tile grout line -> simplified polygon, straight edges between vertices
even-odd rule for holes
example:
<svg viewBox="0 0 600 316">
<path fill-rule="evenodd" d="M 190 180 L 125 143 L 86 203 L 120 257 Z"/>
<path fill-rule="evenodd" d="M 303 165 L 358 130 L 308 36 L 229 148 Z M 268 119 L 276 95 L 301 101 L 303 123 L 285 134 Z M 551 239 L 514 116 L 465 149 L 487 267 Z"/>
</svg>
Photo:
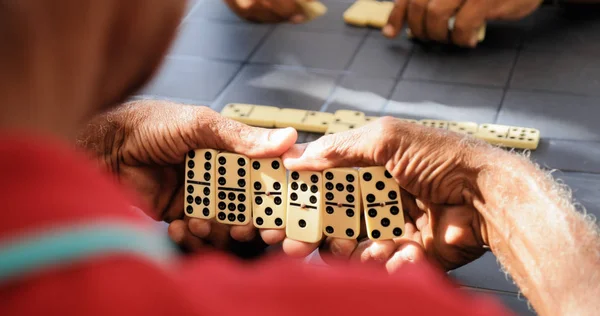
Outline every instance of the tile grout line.
<svg viewBox="0 0 600 316">
<path fill-rule="evenodd" d="M 336 79 L 334 83 L 334 87 L 325 100 L 323 104 L 320 109 L 320 112 L 325 112 L 330 104 L 339 86 L 343 80 L 349 73 L 348 69 L 352 64 L 369 37 L 369 30 L 364 35 L 355 51 L 345 66 Z"/>
<path fill-rule="evenodd" d="M 498 107 L 494 118 L 493 123 L 496 124 L 498 120 L 500 112 L 503 108 L 506 97 L 510 88 L 510 84 L 512 79 L 519 59 L 522 49 L 522 47 L 523 43 L 519 43 L 521 44 L 517 47 L 517 51 L 514 58 L 512 65 L 511 69 L 510 67 L 509 75 L 503 89 L 503 94 L 501 98 L 500 103 Z"/>
<path fill-rule="evenodd" d="M 389 105 L 394 94 L 398 87 L 399 83 L 403 80 L 404 80 L 403 75 L 410 61 L 414 55 L 415 49 L 415 45 L 413 44 L 404 64 L 394 80 L 394 82 L 391 90 L 386 98 L 386 102 L 383 105 L 378 114 L 380 116 L 384 115 L 385 111 Z"/>
<path fill-rule="evenodd" d="M 240 74 L 245 67 L 245 66 L 249 64 L 249 61 L 253 56 L 270 36 L 274 31 L 276 27 L 271 27 L 265 34 L 258 42 L 257 44 L 248 55 L 245 60 L 241 63 L 238 69 L 231 78 L 224 86 L 211 103 L 210 108 L 214 110 L 214 105 L 215 107 L 216 102 L 221 100 L 227 90 Z"/>
</svg>

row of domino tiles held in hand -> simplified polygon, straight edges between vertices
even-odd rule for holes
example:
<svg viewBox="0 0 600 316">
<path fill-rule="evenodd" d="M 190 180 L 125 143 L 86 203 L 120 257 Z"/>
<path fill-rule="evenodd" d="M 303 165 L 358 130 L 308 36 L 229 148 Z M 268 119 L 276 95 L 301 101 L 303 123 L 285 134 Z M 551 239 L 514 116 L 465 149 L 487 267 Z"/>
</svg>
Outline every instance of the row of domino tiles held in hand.
<svg viewBox="0 0 600 316">
<path fill-rule="evenodd" d="M 335 168 L 322 171 L 289 171 L 285 169 L 281 158 L 250 159 L 242 155 L 207 149 L 189 151 L 186 157 L 185 191 L 184 196 L 185 214 L 190 217 L 205 219 L 214 219 L 218 222 L 229 225 L 248 225 L 251 220 L 256 228 L 285 229 L 287 237 L 295 240 L 314 243 L 320 241 L 323 235 L 348 239 L 356 239 L 360 233 L 361 223 L 361 215 L 364 214 L 368 238 L 375 240 L 384 240 L 400 237 L 404 234 L 404 218 L 399 185 L 384 167 L 352 168 Z"/>
<path fill-rule="evenodd" d="M 308 132 L 330 134 L 342 132 L 360 127 L 378 119 L 378 117 L 366 116 L 364 112 L 349 110 L 338 110 L 334 113 L 312 111 L 261 105 L 233 103 L 226 105 L 222 111 L 221 115 L 252 126 L 271 128 L 293 127 L 299 131 Z M 401 120 L 433 128 L 437 128 L 471 136 L 485 141 L 494 145 L 511 148 L 535 150 L 538 146 L 540 138 L 540 131 L 532 128 L 494 124 L 478 124 L 474 122 L 464 122 L 426 119 L 422 120 L 401 119 Z"/>
</svg>

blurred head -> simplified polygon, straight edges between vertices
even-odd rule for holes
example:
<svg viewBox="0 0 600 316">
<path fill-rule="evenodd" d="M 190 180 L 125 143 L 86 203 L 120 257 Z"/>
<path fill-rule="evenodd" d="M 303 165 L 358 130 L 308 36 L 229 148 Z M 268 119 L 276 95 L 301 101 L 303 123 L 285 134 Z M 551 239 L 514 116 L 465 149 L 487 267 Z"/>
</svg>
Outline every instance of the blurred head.
<svg viewBox="0 0 600 316">
<path fill-rule="evenodd" d="M 1 107 L 51 107 L 58 111 L 69 108 L 75 104 L 87 111 L 86 115 L 111 107 L 128 97 L 148 81 L 155 72 L 170 45 L 185 9 L 186 0 L 0 0 L 0 97 L 3 103 Z"/>
</svg>

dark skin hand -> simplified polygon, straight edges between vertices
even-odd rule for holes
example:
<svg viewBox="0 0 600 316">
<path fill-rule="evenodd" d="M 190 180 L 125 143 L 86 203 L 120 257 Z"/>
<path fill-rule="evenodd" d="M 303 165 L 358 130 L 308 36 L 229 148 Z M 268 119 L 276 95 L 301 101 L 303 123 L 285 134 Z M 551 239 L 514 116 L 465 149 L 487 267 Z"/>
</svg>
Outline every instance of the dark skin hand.
<svg viewBox="0 0 600 316">
<path fill-rule="evenodd" d="M 295 143 L 298 133 L 293 129 L 271 130 L 251 127 L 223 117 L 206 107 L 176 104 L 163 101 L 146 100 L 126 104 L 109 113 L 96 117 L 79 136 L 79 146 L 85 148 L 98 158 L 102 166 L 106 168 L 124 185 L 134 189 L 144 204 L 140 207 L 154 219 L 170 223 L 169 230 L 170 237 L 183 248 L 192 251 L 201 250 L 208 244 L 220 249 L 227 249 L 233 240 L 244 242 L 256 241 L 258 234 L 252 223 L 244 226 L 232 226 L 220 224 L 213 220 L 205 220 L 184 216 L 184 162 L 187 151 L 204 148 L 218 149 L 245 155 L 251 158 L 278 157 Z M 280 242 L 284 237 L 283 231 L 266 229 L 260 231 L 262 239 L 268 243 Z"/>
<path fill-rule="evenodd" d="M 322 257 L 331 264 L 347 260 L 357 260 L 378 265 L 392 272 L 404 264 L 427 260 L 445 270 L 455 269 L 478 258 L 487 251 L 485 240 L 485 225 L 481 216 L 470 203 L 470 197 L 476 193 L 474 179 L 479 171 L 476 158 L 477 148 L 488 148 L 487 144 L 475 140 L 463 141 L 459 134 L 428 128 L 391 118 L 384 118 L 356 130 L 325 136 L 309 144 L 296 145 L 284 155 L 284 165 L 291 170 L 322 170 L 335 167 L 385 166 L 404 190 L 402 196 L 406 224 L 404 236 L 393 240 L 375 242 L 363 237 L 357 240 L 327 238 L 321 250 Z M 320 245 L 303 243 L 306 253 Z"/>
<path fill-rule="evenodd" d="M 516 20 L 524 18 L 533 12 L 543 3 L 539 0 L 408 0 L 396 0 L 395 6 L 389 18 L 388 23 L 383 29 L 383 34 L 390 38 L 396 37 L 404 26 L 409 27 L 414 37 L 423 40 L 430 40 L 443 43 L 450 43 L 465 47 L 475 47 L 478 42 L 478 30 L 489 20 Z M 453 32 L 448 31 L 448 21 L 452 16 L 456 18 Z"/>
</svg>

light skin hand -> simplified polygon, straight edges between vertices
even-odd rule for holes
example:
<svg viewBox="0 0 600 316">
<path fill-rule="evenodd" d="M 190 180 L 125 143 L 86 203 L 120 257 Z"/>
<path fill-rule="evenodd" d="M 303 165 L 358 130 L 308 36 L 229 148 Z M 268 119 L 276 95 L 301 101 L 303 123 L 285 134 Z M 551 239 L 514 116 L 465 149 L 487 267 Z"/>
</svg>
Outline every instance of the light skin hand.
<svg viewBox="0 0 600 316">
<path fill-rule="evenodd" d="M 594 315 L 600 307 L 598 301 L 590 298 L 590 293 L 600 293 L 600 230 L 592 220 L 575 210 L 568 190 L 557 183 L 525 158 L 473 139 L 465 138 L 451 132 L 428 128 L 387 117 L 356 130 L 324 137 L 312 143 L 293 147 L 285 156 L 284 165 L 291 170 L 320 170 L 333 167 L 385 166 L 404 190 L 402 197 L 407 221 L 405 237 L 391 241 L 381 242 L 328 239 L 325 244 L 331 262 L 354 259 L 377 264 L 391 272 L 403 264 L 419 262 L 425 259 L 441 268 L 451 269 L 474 260 L 484 252 L 483 245 L 490 248 L 540 315 Z"/>
<path fill-rule="evenodd" d="M 189 251 L 199 250 L 208 244 L 221 249 L 227 249 L 232 240 L 251 242 L 258 238 L 257 231 L 251 223 L 244 226 L 232 226 L 220 224 L 213 220 L 205 220 L 184 216 L 184 169 L 185 156 L 189 150 L 208 148 L 243 154 L 251 158 L 278 157 L 295 143 L 298 133 L 293 129 L 271 130 L 251 127 L 223 117 L 206 107 L 177 104 L 164 101 L 145 100 L 128 103 L 108 113 L 100 115 L 90 122 L 79 137 L 78 145 L 92 153 L 104 167 L 114 174 L 118 181 L 134 189 L 142 199 L 143 207 L 151 218 L 170 223 L 169 234 L 174 241 Z M 268 245 L 283 241 L 285 233 L 279 230 L 265 230 L 259 231 L 262 238 Z"/>
<path fill-rule="evenodd" d="M 476 259 L 485 253 L 479 215 L 464 199 L 464 192 L 471 189 L 471 177 L 478 172 L 478 166 L 473 161 L 475 154 L 456 152 L 455 148 L 468 146 L 456 135 L 438 135 L 423 127 L 390 118 L 386 118 L 356 130 L 323 137 L 309 144 L 297 145 L 284 155 L 284 165 L 291 170 L 320 170 L 335 167 L 386 166 L 403 188 L 402 197 L 406 224 L 404 237 L 386 241 L 372 241 L 363 236 L 353 240 L 327 238 L 321 250 L 322 257 L 329 262 L 351 259 L 381 266 L 391 273 L 404 264 L 428 259 L 432 263 L 444 270 L 453 269 Z M 303 244 L 307 253 L 316 248 L 316 244 Z"/>
<path fill-rule="evenodd" d="M 478 43 L 478 37 L 479 29 L 489 20 L 518 20 L 532 13 L 543 3 L 539 0 L 468 0 L 464 1 L 458 0 L 396 0 L 395 6 L 386 25 L 383 29 L 384 36 L 391 38 L 396 37 L 405 25 L 410 28 L 413 35 L 418 39 L 435 41 L 443 43 L 452 43 L 459 46 L 468 47 L 475 47 Z M 448 27 L 448 20 L 455 15 L 454 30 L 449 34 Z"/>
<path fill-rule="evenodd" d="M 276 23 L 285 22 L 300 23 L 305 21 L 306 19 L 304 12 L 296 0 L 225 0 L 225 2 L 230 8 L 235 13 L 242 18 L 253 22 L 264 23 Z M 309 2 L 314 0 L 306 0 Z"/>
</svg>

